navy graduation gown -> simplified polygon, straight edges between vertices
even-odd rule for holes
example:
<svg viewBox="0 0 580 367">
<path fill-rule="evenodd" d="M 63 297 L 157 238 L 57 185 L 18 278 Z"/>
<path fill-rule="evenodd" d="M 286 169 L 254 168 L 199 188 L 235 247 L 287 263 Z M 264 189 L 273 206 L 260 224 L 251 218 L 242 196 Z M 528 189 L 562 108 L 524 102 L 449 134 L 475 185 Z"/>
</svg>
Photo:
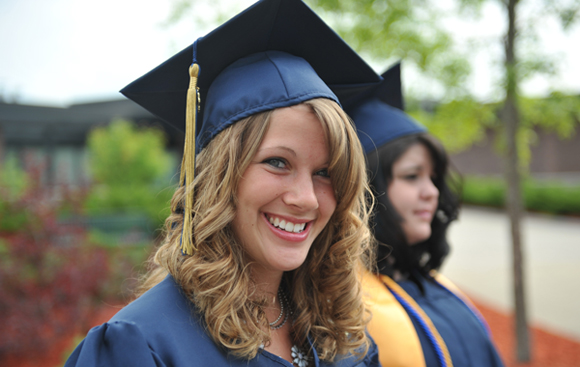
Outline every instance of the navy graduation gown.
<svg viewBox="0 0 580 367">
<path fill-rule="evenodd" d="M 415 301 L 428 316 L 443 339 L 449 351 L 454 366 L 487 367 L 502 367 L 503 364 L 487 332 L 475 314 L 464 303 L 448 290 L 444 288 L 432 279 L 424 277 L 418 273 L 414 273 L 414 279 L 397 282 Z M 415 318 L 409 315 L 418 334 L 427 367 L 439 366 L 435 350 L 424 331 Z"/>
<path fill-rule="evenodd" d="M 84 340 L 79 344 L 66 363 L 65 367 L 81 367 L 111 366 L 127 367 L 234 366 L 245 367 L 292 366 L 289 362 L 264 350 L 251 360 L 237 358 L 228 353 L 226 349 L 215 344 L 209 335 L 205 333 L 203 323 L 194 309 L 193 304 L 181 293 L 179 285 L 169 275 L 164 280 L 117 313 L 109 322 L 91 329 Z M 338 366 L 342 367 L 363 366 L 378 366 L 378 352 L 373 342 L 368 354 L 360 360 L 353 356 L 338 358 L 334 365 L 319 361 L 315 351 L 309 366 Z"/>
</svg>

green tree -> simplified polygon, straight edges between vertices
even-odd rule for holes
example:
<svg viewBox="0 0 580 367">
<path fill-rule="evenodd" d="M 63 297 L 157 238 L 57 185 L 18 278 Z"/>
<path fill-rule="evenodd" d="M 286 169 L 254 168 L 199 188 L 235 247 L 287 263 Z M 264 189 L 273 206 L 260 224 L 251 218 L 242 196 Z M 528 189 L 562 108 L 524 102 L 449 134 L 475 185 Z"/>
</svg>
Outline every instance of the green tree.
<svg viewBox="0 0 580 367">
<path fill-rule="evenodd" d="M 467 96 L 460 99 L 456 99 L 436 106 L 433 112 L 428 112 L 419 108 L 411 108 L 408 112 L 412 116 L 426 126 L 430 132 L 439 139 L 450 153 L 460 152 L 467 149 L 473 145 L 473 143 L 482 140 L 485 136 L 485 130 L 494 126 L 496 121 L 495 108 L 495 104 L 483 104 L 470 97 Z"/>
<path fill-rule="evenodd" d="M 437 81 L 445 87 L 445 95 L 450 98 L 466 95 L 464 83 L 471 70 L 465 55 L 459 52 L 454 46 L 452 37 L 439 21 L 444 15 L 441 9 L 432 2 L 420 0 L 310 0 L 306 2 L 316 9 L 351 46 L 369 60 L 380 61 L 380 68 L 386 68 L 386 61 L 404 60 L 407 65 L 414 65 L 421 72 L 424 79 Z"/>
<path fill-rule="evenodd" d="M 505 144 L 505 177 L 507 184 L 507 209 L 510 219 L 510 228 L 512 240 L 513 286 L 515 310 L 516 355 L 519 362 L 526 362 L 530 360 L 529 332 L 527 322 L 527 309 L 525 301 L 525 285 L 523 239 L 521 233 L 521 221 L 523 206 L 521 182 L 522 171 L 521 146 L 525 145 L 529 150 L 530 125 L 534 123 L 545 124 L 555 114 L 537 115 L 526 124 L 522 124 L 522 100 L 520 96 L 520 85 L 525 78 L 550 69 L 550 62 L 541 57 L 525 55 L 520 46 L 527 40 L 534 39 L 534 27 L 524 27 L 526 19 L 519 19 L 520 7 L 525 2 L 518 0 L 501 0 L 500 5 L 504 8 L 507 22 L 507 30 L 504 40 L 504 73 L 503 86 L 505 97 L 498 110 L 498 115 Z M 571 26 L 578 17 L 580 2 L 576 0 L 569 1 L 543 0 L 543 16 L 555 15 L 559 17 L 565 30 Z M 567 126 L 568 131 L 576 113 L 572 111 L 572 116 L 558 120 L 558 124 Z M 480 6 L 487 0 L 459 0 L 465 6 Z M 544 112 L 553 112 L 554 108 L 545 108 Z M 558 99 L 548 99 L 544 105 L 553 101 Z"/>
<path fill-rule="evenodd" d="M 88 144 L 90 155 L 90 170 L 96 184 L 85 203 L 89 213 L 97 214 L 112 213 L 146 213 L 155 225 L 159 225 L 168 215 L 169 201 L 173 191 L 167 188 L 169 179 L 168 175 L 174 167 L 173 160 L 170 154 L 164 150 L 165 138 L 162 131 L 152 128 L 138 128 L 128 121 L 116 120 L 106 127 L 101 127 L 92 131 L 88 138 Z"/>
</svg>

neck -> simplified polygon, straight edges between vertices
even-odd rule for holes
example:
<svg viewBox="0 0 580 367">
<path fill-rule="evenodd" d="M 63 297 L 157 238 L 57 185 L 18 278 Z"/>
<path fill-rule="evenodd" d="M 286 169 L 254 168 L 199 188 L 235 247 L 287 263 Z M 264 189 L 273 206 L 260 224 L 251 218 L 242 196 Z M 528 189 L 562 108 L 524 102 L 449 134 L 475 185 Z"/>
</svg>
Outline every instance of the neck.
<svg viewBox="0 0 580 367">
<path fill-rule="evenodd" d="M 257 287 L 257 291 L 259 295 L 272 296 L 277 296 L 278 290 L 280 286 L 283 274 L 283 272 L 279 271 L 271 271 L 262 267 L 258 266 L 254 266 L 252 269 L 252 276 L 255 283 Z"/>
<path fill-rule="evenodd" d="M 272 301 L 271 306 L 264 309 L 268 322 L 274 322 L 280 315 L 280 300 L 278 296 L 278 291 L 284 273 L 280 271 L 272 271 L 259 266 L 252 267 L 252 276 L 257 286 L 257 291 L 259 295 L 266 296 Z M 292 338 L 290 333 L 291 327 L 291 320 L 278 328 L 270 331 L 270 335 L 271 339 L 269 345 L 265 347 L 266 350 L 292 363 L 294 357 L 291 354 L 291 348 L 293 344 Z M 286 312 L 290 312 L 289 308 Z"/>
</svg>

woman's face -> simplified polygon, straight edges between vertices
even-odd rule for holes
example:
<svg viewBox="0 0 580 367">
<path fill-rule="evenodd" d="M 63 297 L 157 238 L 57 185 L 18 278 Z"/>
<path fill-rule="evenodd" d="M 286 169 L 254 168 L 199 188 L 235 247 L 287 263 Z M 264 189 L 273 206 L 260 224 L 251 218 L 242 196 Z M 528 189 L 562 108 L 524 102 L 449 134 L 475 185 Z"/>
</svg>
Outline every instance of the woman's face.
<svg viewBox="0 0 580 367">
<path fill-rule="evenodd" d="M 409 147 L 401 157 L 395 161 L 392 167 L 392 178 L 387 191 L 389 200 L 402 218 L 402 228 L 408 244 L 412 245 L 428 239 L 431 235 L 431 223 L 438 204 L 439 191 L 432 181 L 434 174 L 433 160 L 429 151 L 423 144 L 418 143 Z"/>
<path fill-rule="evenodd" d="M 268 130 L 253 159 L 241 178 L 237 192 L 237 211 L 233 223 L 233 231 L 245 250 L 250 261 L 260 267 L 261 271 L 278 272 L 288 271 L 298 268 L 304 261 L 313 242 L 327 224 L 336 207 L 336 201 L 333 188 L 328 174 L 329 154 L 327 142 L 321 124 L 308 107 L 303 104 L 290 107 L 277 109 L 273 112 Z"/>
</svg>

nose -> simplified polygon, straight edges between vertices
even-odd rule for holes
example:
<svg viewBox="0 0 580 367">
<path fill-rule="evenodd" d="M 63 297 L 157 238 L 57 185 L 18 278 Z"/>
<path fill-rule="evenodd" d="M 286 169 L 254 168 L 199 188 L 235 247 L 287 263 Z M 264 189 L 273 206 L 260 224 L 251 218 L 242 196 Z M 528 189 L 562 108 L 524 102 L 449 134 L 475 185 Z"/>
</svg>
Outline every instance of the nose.
<svg viewBox="0 0 580 367">
<path fill-rule="evenodd" d="M 315 210 L 319 207 L 318 198 L 316 194 L 315 184 L 310 173 L 297 174 L 292 182 L 291 182 L 282 198 L 285 204 L 305 212 L 308 211 Z"/>
<path fill-rule="evenodd" d="M 437 187 L 435 185 L 430 177 L 426 177 L 422 186 L 421 195 L 424 199 L 428 200 L 433 198 L 437 199 L 439 195 L 439 191 Z"/>
</svg>

